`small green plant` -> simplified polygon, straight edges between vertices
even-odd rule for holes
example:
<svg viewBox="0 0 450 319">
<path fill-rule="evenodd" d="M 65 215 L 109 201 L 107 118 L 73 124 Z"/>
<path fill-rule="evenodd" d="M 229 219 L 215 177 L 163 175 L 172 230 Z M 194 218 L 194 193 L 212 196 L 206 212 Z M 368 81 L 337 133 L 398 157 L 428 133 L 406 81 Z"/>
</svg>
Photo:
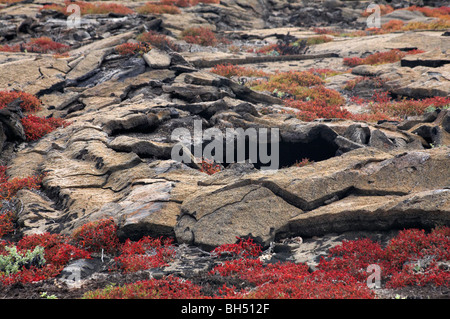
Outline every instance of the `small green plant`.
<svg viewBox="0 0 450 319">
<path fill-rule="evenodd" d="M 27 267 L 31 266 L 40 267 L 44 265 L 46 261 L 44 257 L 44 248 L 40 246 L 36 246 L 33 251 L 29 250 L 22 252 L 18 251 L 16 246 L 7 246 L 3 248 L 9 253 L 0 257 L 0 271 L 8 275 L 16 273 L 20 271 L 23 267 Z"/>
<path fill-rule="evenodd" d="M 40 295 L 41 298 L 50 299 L 58 299 L 56 295 L 48 295 L 48 293 L 46 292 L 42 292 Z"/>
</svg>

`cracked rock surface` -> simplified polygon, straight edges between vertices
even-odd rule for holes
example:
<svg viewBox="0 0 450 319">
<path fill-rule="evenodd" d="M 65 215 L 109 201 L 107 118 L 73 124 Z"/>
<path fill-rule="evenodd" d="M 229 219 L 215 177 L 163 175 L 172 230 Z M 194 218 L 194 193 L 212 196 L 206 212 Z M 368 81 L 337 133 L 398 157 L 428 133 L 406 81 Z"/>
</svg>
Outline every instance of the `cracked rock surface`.
<svg viewBox="0 0 450 319">
<path fill-rule="evenodd" d="M 313 246 L 323 244 L 313 240 L 321 236 L 323 242 L 339 243 L 350 232 L 368 232 L 374 236 L 405 228 L 431 228 L 437 225 L 450 225 L 450 110 L 442 110 L 396 123 L 385 122 L 373 123 L 334 119 L 321 119 L 306 123 L 293 116 L 278 97 L 249 89 L 238 81 L 213 74 L 204 65 L 244 58 L 243 64 L 271 71 L 341 66 L 342 57 L 375 52 L 380 48 L 428 47 L 431 51 L 423 55 L 409 56 L 395 64 L 358 67 L 327 82 L 324 86 L 337 87 L 358 76 L 375 75 L 387 80 L 386 88 L 397 94 L 417 98 L 450 95 L 450 50 L 448 39 L 430 31 L 419 32 L 415 35 L 397 33 L 373 36 L 357 41 L 351 38 L 310 47 L 308 53 L 312 58 L 288 61 L 280 59 L 258 59 L 249 53 L 216 52 L 212 49 L 195 46 L 178 53 L 155 49 L 144 55 L 120 56 L 114 51 L 115 46 L 129 41 L 144 31 L 155 30 L 176 37 L 186 26 L 199 25 L 210 26 L 241 41 L 273 39 L 275 33 L 312 34 L 305 26 L 337 24 L 343 27 L 355 27 L 361 24 L 357 6 L 335 10 L 328 16 L 320 5 L 312 4 L 308 9 L 291 1 L 247 1 L 229 0 L 216 5 L 204 5 L 187 9 L 180 21 L 174 16 L 98 17 L 97 22 L 76 35 L 63 35 L 73 46 L 69 57 L 57 59 L 48 54 L 0 52 L 0 90 L 21 90 L 38 96 L 44 104 L 40 116 L 62 117 L 72 124 L 57 130 L 34 142 L 23 142 L 23 132 L 16 132 L 16 142 L 8 144 L 3 127 L 12 127 L 17 120 L 11 110 L 0 110 L 0 138 L 1 162 L 7 165 L 10 178 L 46 173 L 40 191 L 20 190 L 13 204 L 19 211 L 18 220 L 21 233 L 26 235 L 47 232 L 69 234 L 85 223 L 111 217 L 117 222 L 121 240 L 164 236 L 173 237 L 185 253 L 206 258 L 206 251 L 225 243 L 234 243 L 237 237 L 252 237 L 266 249 L 274 242 L 302 237 L 309 244 L 291 246 L 296 261 L 318 259 Z M 279 165 L 276 170 L 261 170 L 262 163 L 223 163 L 221 171 L 212 175 L 202 172 L 196 163 L 182 163 L 172 159 L 172 150 L 183 138 L 172 134 L 176 129 L 185 129 L 193 138 L 185 150 L 193 158 L 195 148 L 211 141 L 206 137 L 195 138 L 196 123 L 202 123 L 203 132 L 212 128 L 225 134 L 227 128 L 278 129 Z M 0 42 L 16 34 L 12 27 L 29 19 L 34 23 L 30 30 L 13 38 L 27 39 L 46 31 L 53 35 L 61 30 L 61 18 L 51 12 L 35 13 L 36 5 L 24 3 L 0 9 L 5 18 L 1 21 Z M 314 163 L 300 168 L 293 164 L 307 157 Z M 309 21 L 308 12 L 315 12 L 317 20 Z M 13 16 L 15 11 L 23 10 L 25 17 Z"/>
</svg>

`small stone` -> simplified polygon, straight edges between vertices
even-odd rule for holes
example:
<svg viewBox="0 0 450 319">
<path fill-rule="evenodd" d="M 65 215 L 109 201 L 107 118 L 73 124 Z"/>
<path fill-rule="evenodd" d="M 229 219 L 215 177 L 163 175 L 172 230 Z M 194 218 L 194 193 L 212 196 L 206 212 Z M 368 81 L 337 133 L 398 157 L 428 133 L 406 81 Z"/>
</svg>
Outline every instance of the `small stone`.
<svg viewBox="0 0 450 319">
<path fill-rule="evenodd" d="M 168 54 L 158 49 L 154 48 L 149 52 L 144 54 L 143 57 L 148 66 L 154 69 L 163 69 L 169 67 L 171 63 L 171 58 Z"/>
</svg>

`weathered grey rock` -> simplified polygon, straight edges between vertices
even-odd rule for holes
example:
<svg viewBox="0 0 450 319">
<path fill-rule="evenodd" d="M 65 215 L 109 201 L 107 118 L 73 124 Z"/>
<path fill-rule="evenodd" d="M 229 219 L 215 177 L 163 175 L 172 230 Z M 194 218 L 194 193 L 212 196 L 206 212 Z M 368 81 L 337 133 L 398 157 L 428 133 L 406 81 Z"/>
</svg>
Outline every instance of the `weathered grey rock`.
<svg viewBox="0 0 450 319">
<path fill-rule="evenodd" d="M 155 128 L 159 122 L 158 117 L 152 113 L 147 115 L 142 113 L 132 114 L 125 116 L 121 118 L 108 119 L 104 124 L 103 128 L 109 135 L 113 135 L 119 132 L 132 131 L 149 131 Z"/>
<path fill-rule="evenodd" d="M 17 141 L 21 142 L 26 140 L 25 132 L 21 122 L 21 119 L 23 115 L 20 106 L 23 100 L 17 99 L 10 103 L 6 108 L 0 109 L 0 123 L 2 123 L 2 130 L 4 135 L 12 141 Z"/>
<path fill-rule="evenodd" d="M 205 86 L 186 84 L 174 84 L 170 85 L 163 85 L 162 88 L 165 93 L 170 93 L 173 97 L 182 99 L 187 101 L 191 103 L 195 102 L 210 101 L 215 101 L 219 99 L 230 95 L 226 92 L 218 89 L 218 88 L 210 86 Z"/>
<path fill-rule="evenodd" d="M 442 121 L 442 126 L 444 130 L 448 133 L 450 133 L 450 112 L 447 110 L 445 115 Z"/>
<path fill-rule="evenodd" d="M 450 215 L 450 189 L 437 189 L 404 196 L 383 196 L 357 197 L 359 196 L 349 197 L 344 199 L 293 218 L 290 222 L 291 232 L 296 235 L 308 237 L 321 235 L 329 233 L 340 233 L 352 230 L 383 230 L 397 228 L 423 227 L 430 228 L 434 227 L 439 224 L 448 224 Z"/>
<path fill-rule="evenodd" d="M 63 214 L 52 206 L 52 202 L 47 198 L 41 194 L 26 189 L 22 189 L 18 193 L 15 200 L 15 204 L 19 213 L 17 216 L 17 221 L 23 230 L 23 234 L 29 235 L 43 233 L 50 230 L 59 231 L 59 225 L 54 222 Z"/>
<path fill-rule="evenodd" d="M 102 50 L 95 50 L 90 52 L 66 75 L 66 79 L 69 83 L 73 83 L 77 81 L 82 80 L 88 77 L 94 73 L 96 69 L 100 66 L 106 54 L 111 51 L 107 49 Z"/>
<path fill-rule="evenodd" d="M 397 10 L 395 11 L 382 16 L 381 18 L 381 22 L 382 24 L 386 23 L 391 20 L 400 20 L 407 23 L 408 22 L 412 20 L 417 21 L 425 21 L 429 20 L 424 15 L 424 14 L 418 11 L 401 10 Z"/>
<path fill-rule="evenodd" d="M 248 185 L 236 188 L 219 190 L 209 194 L 204 194 L 186 201 L 182 204 L 182 213 L 175 227 L 175 233 L 178 241 L 198 245 L 210 249 L 223 243 L 232 243 L 239 237 L 251 236 L 261 243 L 266 246 L 281 232 L 285 231 L 286 221 L 294 216 L 301 214 L 301 210 L 287 203 L 265 187 Z"/>
<path fill-rule="evenodd" d="M 353 141 L 341 136 L 337 136 L 335 140 L 335 142 L 339 148 L 337 152 L 337 154 L 341 154 L 349 151 L 363 147 L 365 145 L 354 142 Z"/>
<path fill-rule="evenodd" d="M 422 137 L 431 144 L 431 145 L 436 146 L 442 145 L 443 139 L 443 133 L 440 127 L 438 126 L 422 125 L 411 132 Z"/>
<path fill-rule="evenodd" d="M 382 131 L 378 130 L 374 130 L 371 134 L 368 145 L 374 147 L 381 149 L 387 150 L 391 150 L 395 148 L 395 145 L 392 140 L 387 137 Z"/>
<path fill-rule="evenodd" d="M 363 126 L 360 124 L 351 124 L 346 130 L 343 135 L 343 137 L 345 137 L 354 142 L 360 144 L 368 144 L 369 142 L 371 132 L 368 126 Z"/>
<path fill-rule="evenodd" d="M 169 67 L 171 63 L 171 57 L 166 53 L 156 48 L 151 48 L 153 49 L 149 52 L 144 54 L 143 58 L 147 64 L 147 65 L 153 69 L 163 69 Z"/>
<path fill-rule="evenodd" d="M 109 145 L 113 149 L 117 151 L 126 152 L 132 152 L 142 157 L 154 157 L 160 159 L 170 159 L 172 150 L 174 143 L 165 143 L 148 140 L 144 140 L 136 138 L 125 136 L 119 136 L 112 141 Z"/>
<path fill-rule="evenodd" d="M 446 167 L 450 160 L 448 148 L 438 148 L 426 151 L 402 153 L 396 156 L 366 147 L 351 151 L 340 156 L 299 168 L 282 169 L 275 173 L 255 172 L 237 176 L 222 174 L 204 180 L 199 190 L 183 202 L 180 217 L 175 227 L 175 233 L 179 241 L 210 247 L 233 241 L 232 235 L 241 236 L 252 235 L 265 244 L 275 238 L 294 236 L 311 236 L 351 230 L 386 230 L 395 227 L 431 227 L 436 224 L 450 224 L 448 183 L 450 176 Z M 286 230 L 283 220 L 291 213 L 297 215 L 289 221 L 290 229 Z M 268 233 L 266 227 L 273 227 L 273 231 Z M 249 194 L 259 194 L 255 198 Z M 260 221 L 264 221 L 263 228 Z"/>
</svg>

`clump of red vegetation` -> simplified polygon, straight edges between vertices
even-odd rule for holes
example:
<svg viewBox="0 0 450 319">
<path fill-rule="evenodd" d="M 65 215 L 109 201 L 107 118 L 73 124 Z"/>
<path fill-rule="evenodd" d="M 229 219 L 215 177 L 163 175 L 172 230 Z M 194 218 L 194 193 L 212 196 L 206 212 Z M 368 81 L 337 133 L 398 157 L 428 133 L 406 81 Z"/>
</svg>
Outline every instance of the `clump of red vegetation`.
<svg viewBox="0 0 450 319">
<path fill-rule="evenodd" d="M 397 20 L 393 19 L 382 25 L 382 29 L 389 32 L 396 31 L 398 31 L 402 29 L 404 25 L 404 22 L 401 20 Z"/>
<path fill-rule="evenodd" d="M 324 271 L 332 271 L 337 270 L 344 271 L 360 281 L 364 281 L 367 277 L 365 271 L 370 264 L 378 264 L 381 268 L 381 275 L 385 285 L 389 288 L 403 287 L 408 285 L 421 286 L 428 284 L 435 286 L 450 286 L 450 272 L 439 267 L 440 262 L 450 260 L 450 227 L 439 227 L 426 234 L 424 230 L 414 229 L 403 230 L 383 248 L 380 244 L 369 239 L 362 239 L 354 241 L 345 241 L 340 245 L 331 249 L 327 259 L 322 259 L 318 268 Z"/>
<path fill-rule="evenodd" d="M 30 41 L 25 43 L 12 45 L 12 46 L 8 45 L 4 45 L 0 46 L 0 51 L 9 52 L 24 52 L 41 53 L 45 53 L 62 54 L 67 52 L 70 48 L 69 46 L 58 42 L 54 41 L 48 37 L 42 37 L 30 39 Z"/>
<path fill-rule="evenodd" d="M 137 8 L 136 11 L 137 13 L 142 14 L 181 14 L 181 10 L 176 6 L 172 4 L 165 4 L 152 2 L 148 2 L 142 6 Z"/>
<path fill-rule="evenodd" d="M 440 96 L 420 99 L 405 99 L 393 100 L 388 91 L 375 91 L 371 98 L 361 98 L 357 96 L 352 96 L 351 101 L 358 104 L 367 106 L 367 113 L 363 114 L 355 114 L 351 116 L 354 119 L 366 120 L 370 118 L 377 120 L 396 120 L 403 119 L 409 116 L 415 116 L 424 114 L 428 110 L 432 108 L 442 108 L 450 105 L 450 97 L 438 97 Z M 383 82 L 381 79 L 374 77 L 359 77 L 348 81 L 345 85 L 344 89 L 351 91 L 360 83 L 371 83 L 371 85 L 374 89 L 378 89 L 383 86 Z"/>
<path fill-rule="evenodd" d="M 126 55 L 143 54 L 148 52 L 151 50 L 151 46 L 148 44 L 140 42 L 136 43 L 124 43 L 116 46 L 115 49 L 118 54 L 122 55 Z"/>
<path fill-rule="evenodd" d="M 28 250 L 33 250 L 38 246 L 44 247 L 44 253 L 45 263 L 42 267 L 32 266 L 23 266 L 18 272 L 7 275 L 5 274 L 0 274 L 0 285 L 8 286 L 17 283 L 27 283 L 39 281 L 54 277 L 60 274 L 65 264 L 71 260 L 83 258 L 90 258 L 90 253 L 76 247 L 70 243 L 70 239 L 62 235 L 45 233 L 44 234 L 24 236 L 15 246 L 19 252 L 25 252 Z M 12 244 L 2 242 L 0 245 L 0 253 L 6 253 L 3 248 Z"/>
<path fill-rule="evenodd" d="M 155 2 L 148 2 L 142 6 L 137 8 L 136 11 L 141 14 L 181 14 L 181 10 L 178 8 L 185 8 L 195 6 L 201 3 L 210 4 L 219 4 L 221 0 L 162 0 L 158 2 L 154 1 Z"/>
<path fill-rule="evenodd" d="M 208 28 L 204 27 L 193 27 L 184 30 L 181 34 L 181 39 L 189 43 L 204 46 L 213 46 L 217 45 L 219 41 L 215 35 L 213 31 Z"/>
<path fill-rule="evenodd" d="M 383 86 L 384 82 L 383 80 L 377 77 L 359 76 L 354 79 L 346 81 L 345 84 L 344 89 L 349 90 L 354 90 L 357 85 L 366 83 L 371 85 L 374 88 L 380 88 Z"/>
<path fill-rule="evenodd" d="M 117 266 L 113 270 L 118 270 L 126 272 L 133 272 L 145 269 L 165 266 L 170 261 L 174 254 L 170 239 L 156 239 L 145 237 L 136 242 L 128 240 L 124 243 L 120 243 L 117 234 L 117 226 L 112 219 L 104 219 L 87 223 L 74 231 L 72 236 L 46 233 L 37 235 L 26 235 L 15 244 L 19 252 L 31 251 L 37 246 L 44 247 L 45 264 L 40 267 L 33 266 L 29 267 L 23 267 L 16 273 L 7 275 L 0 272 L 0 285 L 10 285 L 18 282 L 22 283 L 35 282 L 51 278 L 60 274 L 63 268 L 69 261 L 82 258 L 91 258 L 92 254 L 100 252 L 108 254 L 116 255 L 115 259 Z M 12 231 L 12 214 L 0 214 L 0 232 L 2 236 Z M 4 247 L 13 244 L 6 242 L 0 241 L 0 254 L 7 253 Z"/>
<path fill-rule="evenodd" d="M 38 112 L 41 108 L 41 103 L 39 99 L 32 95 L 28 93 L 19 91 L 0 91 L 0 109 L 4 108 L 10 103 L 17 99 L 21 100 L 20 106 L 23 112 Z"/>
<path fill-rule="evenodd" d="M 200 287 L 187 280 L 185 280 L 172 276 L 167 276 L 166 278 L 157 280 L 155 279 L 140 281 L 119 287 L 114 287 L 87 292 L 83 297 L 85 299 L 154 299 L 184 299 L 188 298 L 193 299 L 198 299 L 204 297 Z"/>
<path fill-rule="evenodd" d="M 241 67 L 242 66 L 232 65 L 231 63 L 224 65 L 217 65 L 210 70 L 210 72 L 215 73 L 215 74 L 229 78 L 236 76 L 237 77 L 268 77 L 269 75 L 265 72 L 264 71 L 251 68 Z"/>
<path fill-rule="evenodd" d="M 77 1 L 73 2 L 66 0 L 65 5 L 53 4 L 45 5 L 39 10 L 53 10 L 58 11 L 66 15 L 70 15 L 74 12 L 67 10 L 68 6 L 72 4 L 79 6 L 81 15 L 92 14 L 107 14 L 111 13 L 127 15 L 135 13 L 133 10 L 123 5 L 114 3 L 93 3 L 82 1 Z"/>
<path fill-rule="evenodd" d="M 302 167 L 310 165 L 314 163 L 314 161 L 311 161 L 311 160 L 307 158 L 303 158 L 301 161 L 297 161 L 292 165 L 295 167 Z"/>
<path fill-rule="evenodd" d="M 421 7 L 413 5 L 413 6 L 408 7 L 403 9 L 399 9 L 399 10 L 418 11 L 422 13 L 426 16 L 428 17 L 432 17 L 442 19 L 450 19 L 450 7 L 446 6 L 436 7 Z"/>
<path fill-rule="evenodd" d="M 168 5 L 174 5 L 178 7 L 190 7 L 195 6 L 201 3 L 208 4 L 219 4 L 220 2 L 220 0 L 160 0 L 161 4 Z"/>
<path fill-rule="evenodd" d="M 137 38 L 138 41 L 160 49 L 164 49 L 168 48 L 174 51 L 179 51 L 179 47 L 165 35 L 151 30 L 152 31 L 145 32 L 139 35 Z"/>
<path fill-rule="evenodd" d="M 1 238 L 5 235 L 10 233 L 14 231 L 13 214 L 12 212 L 8 211 L 4 212 L 0 212 L 0 238 Z M 1 170 L 1 166 L 0 168 Z"/>
<path fill-rule="evenodd" d="M 444 107 L 450 104 L 450 97 L 439 97 L 439 96 L 428 98 L 421 99 L 417 100 L 409 99 L 404 99 L 397 101 L 392 100 L 389 98 L 382 95 L 387 96 L 387 92 L 380 93 L 382 96 L 379 97 L 375 97 L 379 103 L 369 103 L 369 110 L 372 112 L 378 112 L 386 114 L 392 117 L 401 118 L 405 118 L 409 116 L 421 115 L 425 113 L 427 109 L 431 107 L 438 108 Z"/>
<path fill-rule="evenodd" d="M 14 178 L 10 179 L 6 174 L 7 166 L 0 166 L 0 201 L 4 200 L 7 201 L 11 200 L 17 193 L 20 189 L 39 189 L 44 175 L 32 176 L 27 177 L 23 178 Z"/>
<path fill-rule="evenodd" d="M 252 88 L 259 91 L 267 91 L 283 99 L 287 107 L 298 109 L 300 112 L 294 113 L 298 118 L 304 121 L 311 121 L 318 118 L 350 118 L 352 114 L 343 108 L 345 100 L 339 92 L 325 87 L 323 79 L 319 76 L 307 71 L 292 71 L 288 72 L 280 72 L 270 77 L 268 81 L 255 81 Z"/>
<path fill-rule="evenodd" d="M 311 68 L 306 71 L 320 77 L 323 79 L 337 75 L 342 74 L 343 72 L 331 69 L 325 68 Z"/>
<path fill-rule="evenodd" d="M 60 127 L 65 127 L 71 124 L 70 123 L 60 118 L 45 118 L 39 117 L 29 114 L 20 119 L 28 141 L 34 141 L 38 139 Z M 0 109 L 5 108 L 10 103 L 17 99 L 21 99 L 20 108 L 25 113 L 34 113 L 41 110 L 41 101 L 33 95 L 24 92 L 16 91 L 0 91 Z"/>
<path fill-rule="evenodd" d="M 82 248 L 90 252 L 99 252 L 103 250 L 107 252 L 111 253 L 117 250 L 119 246 L 119 241 L 117 235 L 117 226 L 112 219 L 103 219 L 101 220 L 95 221 L 87 223 L 80 227 L 75 230 L 72 234 L 74 241 Z"/>
<path fill-rule="evenodd" d="M 209 175 L 212 175 L 221 171 L 222 169 L 222 167 L 218 164 L 214 163 L 214 161 L 206 158 L 201 158 L 203 159 L 199 160 L 200 171 Z"/>
<path fill-rule="evenodd" d="M 334 39 L 326 35 L 320 35 L 318 36 L 308 37 L 306 40 L 307 45 L 313 45 L 330 42 Z"/>
<path fill-rule="evenodd" d="M 25 131 L 27 140 L 29 141 L 33 141 L 37 140 L 60 127 L 65 127 L 71 124 L 70 123 L 60 118 L 44 118 L 35 116 L 30 114 L 25 117 L 21 119 L 22 125 Z"/>
<path fill-rule="evenodd" d="M 173 240 L 169 238 L 164 239 L 160 238 L 153 238 L 146 236 L 135 242 L 127 239 L 126 242 L 120 247 L 121 255 L 115 258 L 115 260 L 120 267 L 125 272 L 136 272 L 136 271 L 167 266 L 170 261 L 172 261 L 175 255 L 175 251 L 172 247 Z"/>
<path fill-rule="evenodd" d="M 354 57 L 348 58 L 344 58 L 343 62 L 345 66 L 353 67 L 364 64 L 372 65 L 376 65 L 388 63 L 394 63 L 399 61 L 407 55 L 418 54 L 425 52 L 421 50 L 411 50 L 406 52 L 394 49 L 389 51 L 383 52 L 378 52 L 370 55 L 364 58 Z"/>
</svg>

